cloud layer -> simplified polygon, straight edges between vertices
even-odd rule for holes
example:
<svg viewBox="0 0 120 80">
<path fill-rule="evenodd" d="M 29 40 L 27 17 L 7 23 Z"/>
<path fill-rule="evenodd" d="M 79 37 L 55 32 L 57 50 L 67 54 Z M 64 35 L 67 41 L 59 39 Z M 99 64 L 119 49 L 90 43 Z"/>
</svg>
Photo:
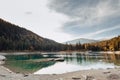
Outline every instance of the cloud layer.
<svg viewBox="0 0 120 80">
<path fill-rule="evenodd" d="M 0 18 L 1 18 L 12 23 L 28 29 L 41 36 L 44 37 L 55 40 L 55 41 L 60 42 L 64 42 L 65 39 L 63 38 L 66 38 L 66 40 L 69 40 L 71 36 L 70 35 L 63 32 L 60 32 L 58 28 L 62 26 L 62 22 L 63 24 L 67 19 L 67 17 L 61 14 L 54 12 L 56 11 L 51 11 L 47 6 L 47 4 L 49 0 L 0 0 Z"/>
<path fill-rule="evenodd" d="M 61 29 L 62 31 L 70 34 L 77 37 L 95 38 L 96 36 L 96 39 L 100 37 L 105 37 L 116 36 L 120 34 L 120 0 L 51 0 L 48 5 L 49 8 L 57 12 L 65 15 L 69 17 L 69 21 L 68 21 L 63 25 Z M 108 34 L 109 33 L 111 34 Z"/>
</svg>

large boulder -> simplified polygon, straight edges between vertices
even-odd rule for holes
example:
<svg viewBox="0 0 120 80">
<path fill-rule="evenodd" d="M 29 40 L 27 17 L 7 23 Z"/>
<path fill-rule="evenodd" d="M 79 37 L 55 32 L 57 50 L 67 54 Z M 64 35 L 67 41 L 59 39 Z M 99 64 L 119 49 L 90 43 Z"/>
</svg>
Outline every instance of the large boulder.
<svg viewBox="0 0 120 80">
<path fill-rule="evenodd" d="M 0 61 L 3 61 L 7 58 L 5 56 L 0 55 Z"/>
</svg>

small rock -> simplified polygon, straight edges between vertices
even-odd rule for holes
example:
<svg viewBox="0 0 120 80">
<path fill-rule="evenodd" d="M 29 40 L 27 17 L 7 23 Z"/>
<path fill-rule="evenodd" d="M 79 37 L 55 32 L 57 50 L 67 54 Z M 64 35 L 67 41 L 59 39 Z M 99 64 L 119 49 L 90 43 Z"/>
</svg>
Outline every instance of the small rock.
<svg viewBox="0 0 120 80">
<path fill-rule="evenodd" d="M 105 74 L 112 73 L 109 71 L 105 72 L 102 72 Z"/>
<path fill-rule="evenodd" d="M 57 80 L 65 80 L 62 78 L 58 78 L 60 79 L 54 79 Z"/>
<path fill-rule="evenodd" d="M 72 77 L 73 80 L 81 80 L 81 78 L 77 77 Z"/>
<path fill-rule="evenodd" d="M 113 68 L 107 68 L 108 70 Z"/>
<path fill-rule="evenodd" d="M 29 74 L 24 74 L 24 77 L 27 77 L 28 75 Z"/>
<path fill-rule="evenodd" d="M 94 80 L 94 77 L 92 76 L 86 76 L 86 80 Z"/>
<path fill-rule="evenodd" d="M 0 75 L 2 77 L 6 77 L 6 75 Z"/>
<path fill-rule="evenodd" d="M 56 74 L 51 74 L 54 75 L 58 75 Z"/>
<path fill-rule="evenodd" d="M 108 77 L 109 80 L 120 80 L 120 79 L 119 75 L 115 74 L 110 74 Z"/>
<path fill-rule="evenodd" d="M 17 72 L 15 73 L 19 73 L 21 72 Z"/>
</svg>

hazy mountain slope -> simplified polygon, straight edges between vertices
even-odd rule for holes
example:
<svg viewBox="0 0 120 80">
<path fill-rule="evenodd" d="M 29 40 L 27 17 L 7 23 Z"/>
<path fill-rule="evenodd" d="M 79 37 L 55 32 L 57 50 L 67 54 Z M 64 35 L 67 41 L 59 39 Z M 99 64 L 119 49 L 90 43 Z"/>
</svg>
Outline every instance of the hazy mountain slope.
<svg viewBox="0 0 120 80">
<path fill-rule="evenodd" d="M 34 33 L 24 28 L 22 28 L 18 26 L 5 21 L 2 19 L 0 19 L 0 48 L 1 52 L 3 50 L 34 50 L 49 51 L 53 51 L 60 50 L 60 46 L 62 46 L 62 45 L 52 40 L 47 39 L 37 35 L 37 34 Z"/>
<path fill-rule="evenodd" d="M 79 39 L 77 39 L 65 42 L 63 43 L 74 44 L 79 43 L 80 41 L 81 44 L 88 43 L 98 42 L 98 40 L 87 39 L 81 38 Z"/>
</svg>

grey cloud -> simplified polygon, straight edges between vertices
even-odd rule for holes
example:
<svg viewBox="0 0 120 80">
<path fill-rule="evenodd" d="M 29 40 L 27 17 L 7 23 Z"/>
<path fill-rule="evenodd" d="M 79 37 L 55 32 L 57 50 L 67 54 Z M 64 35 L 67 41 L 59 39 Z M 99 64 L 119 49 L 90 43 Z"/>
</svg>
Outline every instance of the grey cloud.
<svg viewBox="0 0 120 80">
<path fill-rule="evenodd" d="M 120 27 L 120 16 L 118 17 L 119 16 L 115 17 L 110 17 L 106 20 L 101 22 L 98 24 L 93 24 L 90 26 L 91 25 L 86 25 L 80 26 L 82 25 L 78 22 L 80 21 L 74 21 L 65 23 L 63 27 L 62 28 L 63 31 L 69 33 L 69 34 L 78 35 L 88 34 L 92 32 L 98 31 L 104 29 L 110 28 L 111 27 L 118 26 L 119 25 Z M 119 33 L 120 35 L 120 32 Z"/>
<path fill-rule="evenodd" d="M 65 23 L 61 29 L 63 29 L 61 30 L 72 35 L 77 36 L 91 33 L 92 32 L 98 31 L 104 29 L 105 29 L 116 26 L 120 26 L 120 0 L 51 0 L 49 4 L 48 3 L 49 8 L 56 11 L 57 12 L 67 15 L 69 18 L 70 16 L 71 21 Z M 119 32 L 118 32 L 113 33 L 115 32 L 112 33 L 117 35 L 120 34 L 120 30 Z M 101 37 L 104 33 L 105 35 L 105 31 L 103 34 L 101 32 Z M 98 35 L 95 36 L 100 36 L 100 34 Z M 117 29 L 116 31 L 118 31 Z M 110 33 L 109 35 L 111 35 Z M 107 34 L 107 31 L 106 33 Z"/>
<path fill-rule="evenodd" d="M 118 36 L 115 34 L 120 34 L 120 28 L 118 29 L 117 29 L 110 31 L 104 32 L 100 34 L 99 35 L 97 38 L 102 37 L 100 38 L 104 38 L 104 36 L 109 37 L 113 37 Z M 95 37 L 97 36 L 92 36 Z"/>
<path fill-rule="evenodd" d="M 87 8 L 91 7 L 92 8 L 96 7 L 100 0 L 91 0 L 93 1 L 89 0 L 51 0 L 50 4 L 48 6 L 52 9 L 53 9 L 58 12 L 63 13 L 67 15 L 70 15 L 72 17 L 73 16 L 77 16 L 81 15 L 82 11 L 81 13 L 79 12 L 85 9 L 85 6 Z"/>
<path fill-rule="evenodd" d="M 82 14 L 84 12 L 88 12 L 86 14 L 92 13 L 93 12 L 94 13 L 96 11 L 97 7 L 99 4 L 103 4 L 107 3 L 111 9 L 115 9 L 120 7 L 120 0 L 51 0 L 49 4 L 48 3 L 49 8 L 50 8 L 58 12 L 63 13 L 72 17 L 72 16 L 76 16 Z M 100 7 L 104 6 L 102 5 L 98 6 Z"/>
</svg>

